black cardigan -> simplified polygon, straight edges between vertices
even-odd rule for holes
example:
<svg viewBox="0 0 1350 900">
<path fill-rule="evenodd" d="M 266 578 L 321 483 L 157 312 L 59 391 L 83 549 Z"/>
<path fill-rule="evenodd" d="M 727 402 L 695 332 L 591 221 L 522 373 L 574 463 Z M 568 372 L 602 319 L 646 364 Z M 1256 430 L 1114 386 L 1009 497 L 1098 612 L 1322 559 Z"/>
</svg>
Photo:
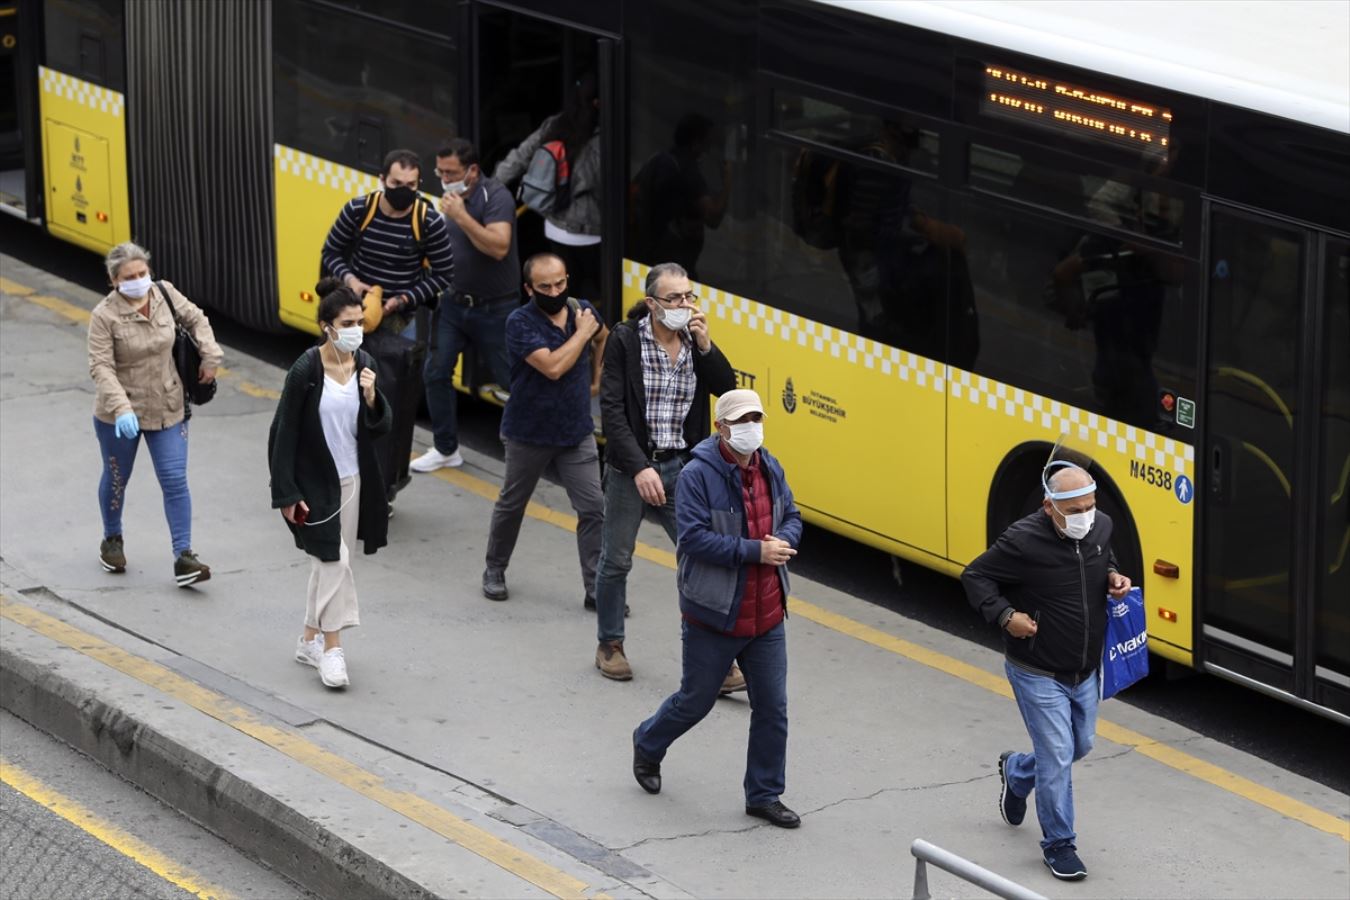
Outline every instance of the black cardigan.
<svg viewBox="0 0 1350 900">
<path fill-rule="evenodd" d="M 341 489 L 336 467 L 326 442 L 319 413 L 324 371 L 317 347 L 304 352 L 289 370 L 269 434 L 268 449 L 271 480 L 272 507 L 278 509 L 304 500 L 310 509 L 309 519 L 316 522 L 331 516 L 340 507 Z M 371 554 L 387 544 L 388 508 L 384 479 L 374 445 L 374 436 L 387 432 L 392 425 L 392 409 L 377 385 L 375 408 L 370 407 L 361 399 L 357 430 L 357 449 L 361 486 L 357 536 L 364 541 L 364 553 Z M 341 534 L 340 516 L 334 516 L 323 524 L 299 526 L 287 522 L 298 547 L 325 562 L 340 559 Z M 358 349 L 353 377 L 359 377 L 362 368 L 375 368 L 373 358 Z"/>
<path fill-rule="evenodd" d="M 625 475 L 632 476 L 651 465 L 649 454 L 650 439 L 646 419 L 646 393 L 642 370 L 640 338 L 636 328 L 641 315 L 615 325 L 606 345 L 600 393 L 602 429 L 606 439 L 606 461 Z M 696 347 L 692 350 L 696 383 L 694 399 L 684 423 L 683 432 L 686 447 L 691 449 L 711 433 L 710 395 L 719 395 L 736 387 L 736 375 L 729 362 L 716 345 L 712 343 L 709 353 L 701 354 Z"/>
</svg>

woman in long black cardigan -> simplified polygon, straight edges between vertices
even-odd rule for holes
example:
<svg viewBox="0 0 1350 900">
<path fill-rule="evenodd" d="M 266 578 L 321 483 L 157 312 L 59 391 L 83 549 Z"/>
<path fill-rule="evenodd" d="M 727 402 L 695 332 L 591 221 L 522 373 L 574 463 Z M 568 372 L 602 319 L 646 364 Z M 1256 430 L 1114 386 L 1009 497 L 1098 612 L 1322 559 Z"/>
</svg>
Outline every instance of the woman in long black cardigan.
<svg viewBox="0 0 1350 900">
<path fill-rule="evenodd" d="M 375 386 L 375 361 L 359 348 L 364 318 L 361 299 L 334 279 L 324 279 L 316 289 L 322 296 L 317 316 L 326 341 L 302 354 L 288 373 L 269 436 L 272 507 L 280 509 L 299 547 L 312 557 L 304 630 L 296 649 L 296 661 L 316 667 L 325 686 L 344 687 L 349 683 L 340 631 L 360 623 L 349 559 L 353 543 L 360 539 L 369 555 L 387 543 L 388 504 L 373 438 L 389 430 L 392 419 L 391 407 Z"/>
</svg>

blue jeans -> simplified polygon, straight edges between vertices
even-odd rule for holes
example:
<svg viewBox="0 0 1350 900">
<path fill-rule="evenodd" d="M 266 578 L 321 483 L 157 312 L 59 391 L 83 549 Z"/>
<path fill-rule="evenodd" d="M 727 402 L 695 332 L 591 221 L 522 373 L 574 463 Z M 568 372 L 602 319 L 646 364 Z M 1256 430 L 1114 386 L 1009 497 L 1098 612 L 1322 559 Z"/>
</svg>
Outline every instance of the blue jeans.
<svg viewBox="0 0 1350 900">
<path fill-rule="evenodd" d="M 1075 845 L 1074 816 L 1071 771 L 1072 763 L 1086 756 L 1093 747 L 1099 693 L 1097 673 L 1075 687 L 1070 687 L 1049 676 L 1038 675 L 1018 668 L 1005 661 L 1005 669 L 1032 742 L 1032 753 L 1012 753 L 1004 766 L 1010 790 L 1017 796 L 1025 797 L 1035 790 L 1037 816 L 1043 832 L 1042 850 Z"/>
<path fill-rule="evenodd" d="M 713 707 L 732 661 L 738 661 L 746 680 L 751 712 L 744 790 L 746 806 L 766 806 L 779 799 L 785 788 L 785 770 L 788 727 L 786 686 L 787 664 L 785 621 L 757 638 L 731 637 L 682 622 L 683 654 L 681 688 L 664 701 L 655 714 L 639 725 L 634 733 L 635 746 L 643 756 L 660 763 L 671 744 L 705 717 Z"/>
<path fill-rule="evenodd" d="M 457 399 L 453 381 L 454 371 L 462 352 L 471 342 L 488 363 L 492 378 L 504 388 L 509 386 L 510 378 L 505 341 L 505 321 L 518 304 L 505 299 L 485 306 L 467 307 L 457 303 L 449 293 L 442 296 L 435 317 L 435 341 L 424 367 L 424 376 L 427 404 L 433 428 L 435 449 L 448 455 L 458 449 L 457 428 Z"/>
<path fill-rule="evenodd" d="M 661 507 L 651 507 L 640 497 L 633 478 L 607 464 L 604 476 L 604 518 L 600 556 L 595 584 L 595 597 L 597 608 L 597 637 L 600 642 L 625 640 L 626 579 L 630 571 L 639 528 L 647 509 L 653 509 L 672 542 L 677 538 L 674 499 L 676 483 L 685 462 L 683 457 L 677 456 L 660 462 L 651 463 L 661 478 L 666 498 Z"/>
<path fill-rule="evenodd" d="M 187 480 L 188 420 L 161 430 L 144 430 L 135 438 L 127 439 L 116 437 L 115 426 L 94 418 L 94 425 L 101 452 L 103 469 L 98 491 L 105 538 L 122 535 L 122 518 L 126 488 L 131 476 L 141 437 L 145 439 L 162 492 L 166 518 L 171 532 L 174 557 L 191 547 L 191 501 Z"/>
</svg>

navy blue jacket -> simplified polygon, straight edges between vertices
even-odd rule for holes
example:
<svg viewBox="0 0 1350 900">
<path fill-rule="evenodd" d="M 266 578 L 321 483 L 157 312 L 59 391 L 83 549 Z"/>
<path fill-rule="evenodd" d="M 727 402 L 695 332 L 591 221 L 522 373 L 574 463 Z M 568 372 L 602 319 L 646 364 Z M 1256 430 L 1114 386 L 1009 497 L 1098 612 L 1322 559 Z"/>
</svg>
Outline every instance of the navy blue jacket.
<svg viewBox="0 0 1350 900">
<path fill-rule="evenodd" d="M 691 459 L 680 473 L 675 494 L 677 530 L 677 580 L 681 612 L 716 631 L 729 632 L 736 622 L 747 579 L 747 565 L 760 563 L 760 541 L 749 539 L 744 505 L 742 478 L 738 464 L 725 460 L 718 447 L 721 438 L 714 434 L 694 446 Z M 802 531 L 801 518 L 779 462 L 761 447 L 760 464 L 769 481 L 773 502 L 772 534 L 798 549 Z M 790 590 L 787 566 L 776 567 L 785 603 Z"/>
</svg>

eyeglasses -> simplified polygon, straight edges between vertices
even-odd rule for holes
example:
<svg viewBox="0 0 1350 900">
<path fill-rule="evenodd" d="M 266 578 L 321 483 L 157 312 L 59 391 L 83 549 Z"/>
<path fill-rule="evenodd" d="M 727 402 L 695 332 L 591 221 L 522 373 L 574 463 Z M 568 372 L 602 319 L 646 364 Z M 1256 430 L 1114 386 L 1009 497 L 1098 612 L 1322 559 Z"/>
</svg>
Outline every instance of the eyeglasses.
<svg viewBox="0 0 1350 900">
<path fill-rule="evenodd" d="M 664 297 L 658 296 L 652 297 L 663 304 L 675 306 L 682 303 L 697 304 L 699 298 L 696 293 L 691 291 L 686 293 L 676 294 L 672 294 Z"/>
</svg>

